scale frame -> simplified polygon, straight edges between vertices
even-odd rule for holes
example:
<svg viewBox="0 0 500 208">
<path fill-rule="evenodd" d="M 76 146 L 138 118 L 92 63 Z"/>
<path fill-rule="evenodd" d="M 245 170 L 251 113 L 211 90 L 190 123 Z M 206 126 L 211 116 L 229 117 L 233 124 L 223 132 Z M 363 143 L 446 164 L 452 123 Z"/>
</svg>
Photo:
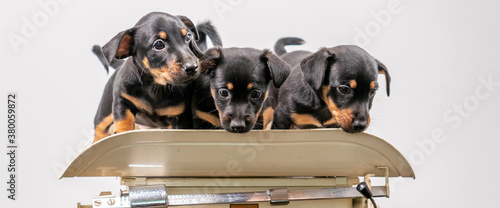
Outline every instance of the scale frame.
<svg viewBox="0 0 500 208">
<path fill-rule="evenodd" d="M 247 192 L 256 192 L 274 189 L 300 190 L 307 189 L 342 188 L 351 188 L 360 182 L 360 176 L 370 185 L 370 177 L 386 177 L 386 182 L 382 196 L 389 196 L 389 177 L 405 177 L 416 178 L 413 169 L 401 153 L 385 140 L 367 133 L 350 134 L 338 129 L 309 129 L 307 130 L 256 130 L 243 134 L 234 134 L 219 130 L 135 130 L 110 136 L 94 144 L 82 152 L 66 169 L 60 178 L 83 177 L 121 177 L 121 185 L 128 187 L 163 184 L 167 187 L 169 195 Z M 320 200 L 294 201 L 286 205 L 291 208 L 308 207 L 370 207 L 370 202 L 360 197 Z M 119 207 L 117 201 L 124 200 L 121 194 L 115 195 L 105 192 L 94 198 L 94 204 L 89 206 L 77 205 L 81 207 L 111 208 Z M 269 207 L 269 203 L 260 202 L 256 203 L 204 205 L 190 205 L 186 207 L 240 208 Z"/>
</svg>

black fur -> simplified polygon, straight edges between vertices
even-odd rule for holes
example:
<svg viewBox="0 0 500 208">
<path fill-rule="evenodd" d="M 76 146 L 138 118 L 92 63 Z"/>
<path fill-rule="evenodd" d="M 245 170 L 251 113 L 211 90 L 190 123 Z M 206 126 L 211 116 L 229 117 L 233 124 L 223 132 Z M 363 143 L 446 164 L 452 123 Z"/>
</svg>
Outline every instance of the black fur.
<svg viewBox="0 0 500 208">
<path fill-rule="evenodd" d="M 390 76 L 385 66 L 362 49 L 352 45 L 350 46 L 338 46 L 331 48 L 321 48 L 318 52 L 296 51 L 284 54 L 280 57 L 292 66 L 292 71 L 278 93 L 270 94 L 279 97 L 277 104 L 271 103 L 267 104 L 275 108 L 274 115 L 273 128 L 279 129 L 302 128 L 331 127 L 340 127 L 344 130 L 351 133 L 364 131 L 368 127 L 370 120 L 369 113 L 375 92 L 378 88 L 377 76 L 380 72 L 386 75 L 387 93 L 389 95 Z M 334 105 L 328 105 L 330 98 Z M 373 81 L 374 90 L 369 86 Z M 306 122 L 310 117 L 312 122 Z M 351 84 L 352 80 L 356 81 Z"/>
<path fill-rule="evenodd" d="M 99 141 L 98 134 L 103 135 L 110 126 L 102 122 L 105 118 L 112 114 L 116 132 L 117 130 L 116 121 L 132 120 L 137 124 L 150 128 L 192 128 L 191 100 L 192 92 L 190 82 L 196 78 L 199 74 L 197 57 L 192 53 L 189 45 L 200 37 L 195 26 L 186 16 L 176 16 L 159 12 L 154 12 L 146 15 L 133 27 L 119 33 L 102 47 L 102 54 L 98 47 L 94 47 L 94 51 L 106 68 L 110 65 L 118 68 L 109 80 L 104 91 L 94 123 L 96 128 L 96 135 L 94 142 Z M 101 132 L 97 132 L 97 127 L 101 126 L 105 124 L 105 129 L 100 128 Z M 122 63 L 120 59 L 131 57 Z M 131 130 L 121 128 L 119 132 Z M 129 118 L 130 112 L 134 118 Z"/>
<path fill-rule="evenodd" d="M 244 133 L 250 131 L 258 121 L 271 81 L 272 80 L 274 86 L 279 87 L 284 81 L 288 75 L 291 67 L 279 58 L 267 50 L 259 50 L 251 48 L 224 48 L 216 47 L 199 54 L 202 74 L 194 81 L 195 87 L 193 100 L 194 128 L 223 128 L 229 132 L 238 133 Z M 218 125 L 208 121 L 201 116 L 200 112 L 206 115 L 210 113 L 210 118 L 215 118 L 211 121 L 219 121 Z"/>
<path fill-rule="evenodd" d="M 287 52 L 284 47 L 288 45 L 301 45 L 305 43 L 305 41 L 299 38 L 293 37 L 285 37 L 287 38 L 282 38 L 277 41 L 274 48 L 275 53 L 279 56 L 283 55 L 283 54 L 287 53 Z"/>
</svg>

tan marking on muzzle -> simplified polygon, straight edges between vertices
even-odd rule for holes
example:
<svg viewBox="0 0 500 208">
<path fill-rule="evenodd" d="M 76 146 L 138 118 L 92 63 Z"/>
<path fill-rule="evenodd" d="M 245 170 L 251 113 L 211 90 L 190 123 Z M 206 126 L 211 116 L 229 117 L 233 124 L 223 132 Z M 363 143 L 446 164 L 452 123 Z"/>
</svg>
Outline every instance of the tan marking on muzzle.
<svg viewBox="0 0 500 208">
<path fill-rule="evenodd" d="M 341 127 L 342 127 L 349 130 L 353 130 L 352 122 L 353 122 L 354 117 L 353 113 L 353 109 L 348 108 L 340 111 L 339 115 L 337 120 Z"/>
<path fill-rule="evenodd" d="M 169 83 L 173 83 L 174 81 L 174 77 L 181 73 L 180 69 L 180 65 L 178 64 L 176 59 L 173 59 L 164 66 L 160 68 L 151 68 L 150 71 L 153 76 L 155 82 L 161 85 L 165 85 Z"/>
</svg>

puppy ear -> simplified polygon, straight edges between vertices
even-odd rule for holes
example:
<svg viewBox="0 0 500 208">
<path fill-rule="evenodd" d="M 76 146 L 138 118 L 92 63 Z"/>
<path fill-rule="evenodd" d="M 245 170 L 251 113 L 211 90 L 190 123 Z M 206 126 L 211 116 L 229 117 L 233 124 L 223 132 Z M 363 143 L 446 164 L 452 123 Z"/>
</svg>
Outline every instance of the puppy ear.
<svg viewBox="0 0 500 208">
<path fill-rule="evenodd" d="M 265 50 L 261 58 L 262 62 L 266 64 L 268 67 L 270 74 L 272 80 L 275 87 L 278 88 L 281 86 L 286 79 L 290 73 L 291 69 L 290 65 L 285 62 L 280 58 L 268 50 Z"/>
<path fill-rule="evenodd" d="M 128 30 L 120 32 L 101 48 L 104 55 L 108 61 L 108 63 L 113 63 L 115 59 L 121 59 L 125 58 L 134 54 L 135 48 L 135 46 L 134 37 L 136 28 L 133 28 Z"/>
<path fill-rule="evenodd" d="M 324 81 L 327 68 L 331 64 L 330 62 L 335 58 L 335 54 L 330 53 L 327 49 L 323 48 L 317 52 L 308 56 L 301 61 L 300 66 L 306 80 L 309 84 L 315 91 L 319 90 Z"/>
<path fill-rule="evenodd" d="M 385 75 L 386 83 L 386 88 L 387 96 L 390 96 L 390 86 L 391 78 L 385 65 L 379 61 L 380 60 L 375 59 L 377 63 L 378 71 L 379 74 L 381 74 Z"/>
<path fill-rule="evenodd" d="M 214 47 L 204 52 L 201 58 L 199 58 L 200 63 L 200 67 L 201 73 L 209 74 L 212 75 L 215 69 L 220 62 L 223 56 L 222 51 L 220 47 Z"/>
<path fill-rule="evenodd" d="M 197 41 L 199 40 L 199 35 L 198 31 L 196 27 L 190 19 L 185 16 L 179 15 L 176 17 L 180 18 L 180 19 L 184 24 L 187 27 L 195 34 L 193 34 L 194 36 L 194 40 Z"/>
</svg>

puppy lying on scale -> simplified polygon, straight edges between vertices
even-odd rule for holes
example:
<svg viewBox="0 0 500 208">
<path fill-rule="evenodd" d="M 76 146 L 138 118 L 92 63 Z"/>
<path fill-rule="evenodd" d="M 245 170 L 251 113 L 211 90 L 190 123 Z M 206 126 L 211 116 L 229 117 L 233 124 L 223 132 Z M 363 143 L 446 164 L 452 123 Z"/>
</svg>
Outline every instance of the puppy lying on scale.
<svg viewBox="0 0 500 208">
<path fill-rule="evenodd" d="M 278 129 L 303 128 L 340 127 L 345 131 L 351 133 L 362 132 L 369 126 L 370 120 L 369 112 L 376 92 L 379 87 L 377 79 L 379 74 L 385 75 L 387 96 L 389 96 L 391 79 L 386 67 L 379 61 L 358 46 L 348 45 L 343 45 L 330 48 L 322 48 L 314 53 L 306 51 L 295 51 L 286 53 L 284 45 L 301 45 L 304 41 L 298 38 L 284 38 L 279 40 L 275 46 L 276 53 L 286 62 L 292 66 L 292 71 L 280 89 L 272 89 L 269 99 L 266 103 L 266 111 L 274 109 L 273 118 L 268 118 L 266 125 Z"/>
<path fill-rule="evenodd" d="M 119 33 L 100 49 L 97 45 L 93 50 L 107 69 L 111 66 L 117 69 L 107 83 L 94 121 L 95 129 L 94 143 L 98 141 L 112 133 L 119 133 L 135 129 L 137 125 L 146 128 L 182 128 L 187 129 L 192 128 L 191 102 L 192 90 L 190 83 L 199 75 L 199 62 L 192 52 L 190 44 L 200 39 L 197 28 L 186 16 L 174 16 L 166 13 L 152 12 L 141 18 L 135 26 Z M 208 34 L 215 45 L 222 45 L 214 27 L 208 22 L 201 25 L 203 31 L 203 45 L 205 40 L 204 33 Z M 110 129 L 114 123 L 114 131 Z M 120 60 L 129 57 L 126 61 Z"/>
</svg>

